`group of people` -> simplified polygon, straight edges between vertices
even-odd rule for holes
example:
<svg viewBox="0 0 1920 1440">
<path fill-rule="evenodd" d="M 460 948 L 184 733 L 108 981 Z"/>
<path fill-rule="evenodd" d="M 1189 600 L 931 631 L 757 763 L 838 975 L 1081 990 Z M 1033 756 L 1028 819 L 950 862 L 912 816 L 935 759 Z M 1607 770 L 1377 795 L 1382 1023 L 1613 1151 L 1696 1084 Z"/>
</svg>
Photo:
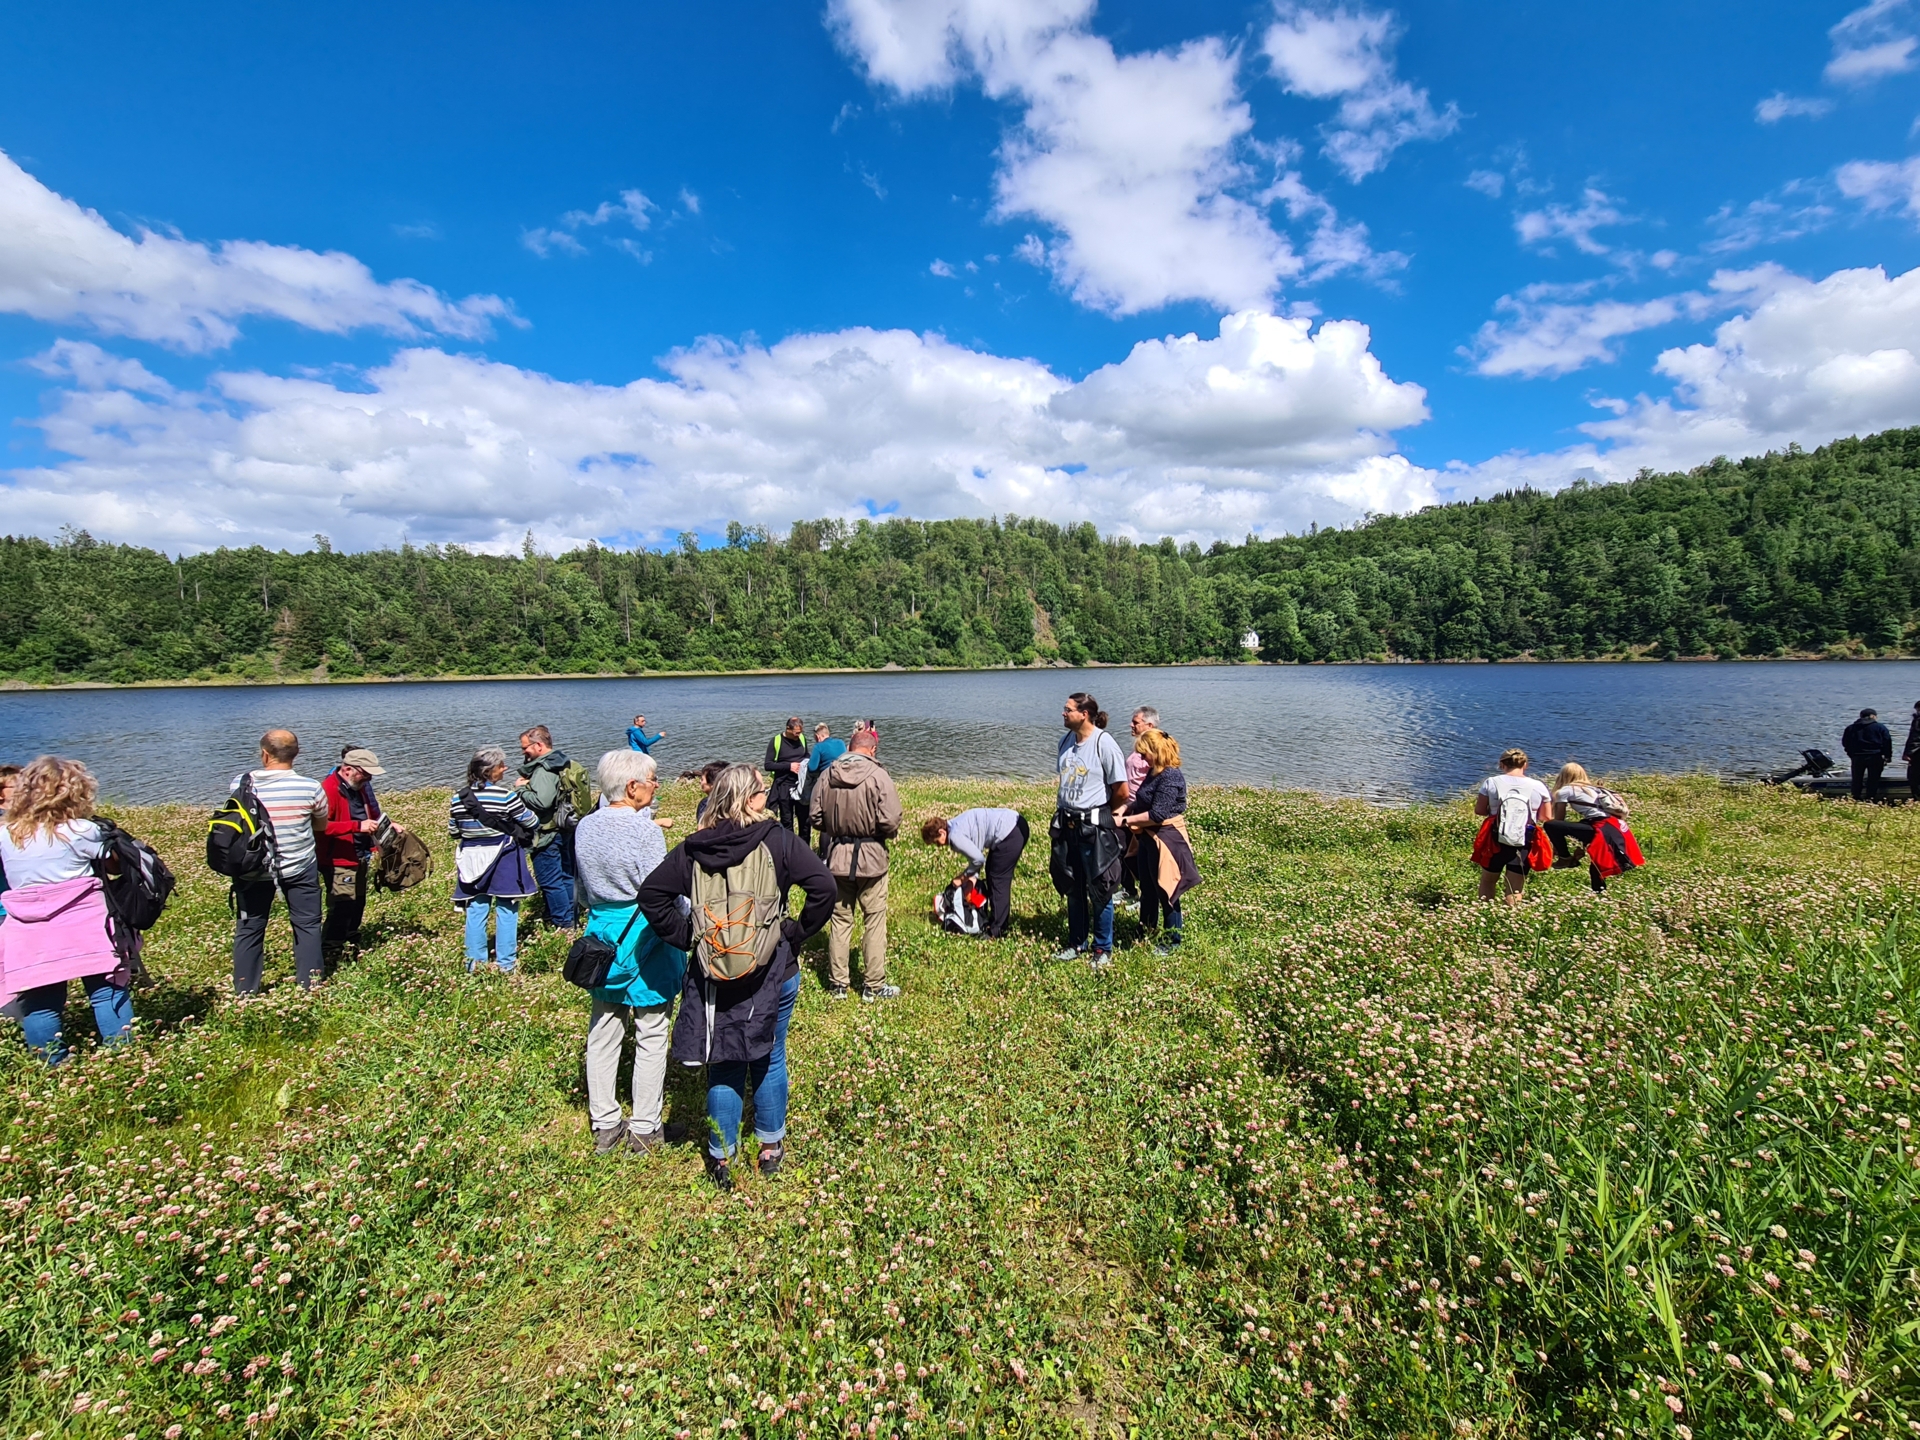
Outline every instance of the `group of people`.
<svg viewBox="0 0 1920 1440">
<path fill-rule="evenodd" d="M 1856 720 L 1847 726 L 1842 735 L 1842 748 L 1850 763 L 1850 795 L 1855 802 L 1884 799 L 1883 774 L 1895 756 L 1891 731 L 1879 718 L 1876 710 L 1870 707 L 1861 710 Z M 1920 723 L 1920 702 L 1916 702 L 1898 758 L 1907 766 L 1906 780 L 1912 797 L 1920 800 Z"/>
<path fill-rule="evenodd" d="M 691 834 L 670 849 L 651 734 L 642 715 L 590 773 L 556 748 L 544 724 L 521 732 L 517 768 L 499 746 L 476 749 L 447 811 L 468 969 L 516 969 L 523 902 L 540 895 L 547 925 L 573 936 L 573 954 L 599 955 L 583 1052 L 593 1147 L 648 1152 L 675 1138 L 663 1118 L 669 1060 L 705 1071 L 708 1176 L 729 1188 L 749 1107 L 761 1173 L 777 1173 L 785 1158 L 788 1029 L 801 985 L 800 949 L 827 928 L 827 996 L 851 996 L 854 928 L 861 928 L 860 998 L 875 1003 L 900 996 L 886 969 L 890 851 L 903 823 L 901 796 L 879 756 L 879 725 L 862 719 L 844 742 L 792 716 L 757 765 L 716 761 L 692 774 L 704 791 Z M 1142 938 L 1165 956 L 1182 942 L 1184 895 L 1198 883 L 1179 744 L 1150 706 L 1134 711 L 1125 751 L 1093 695 L 1076 691 L 1063 703 L 1047 868 L 1067 910 L 1063 960 L 1082 959 L 1097 973 L 1112 964 L 1117 906 L 1137 907 Z M 80 763 L 44 756 L 23 769 L 0 768 L 0 896 L 26 924 L 0 923 L 0 990 L 20 995 L 28 1042 L 57 1061 L 65 1050 L 58 1031 L 69 980 L 82 980 L 104 1041 L 123 1038 L 132 1020 L 129 971 L 110 943 L 95 870 L 107 831 L 92 817 L 97 786 Z M 261 987 L 267 922 L 276 894 L 287 902 L 297 978 L 310 988 L 360 936 L 373 851 L 390 825 L 373 787 L 385 770 L 372 750 L 350 745 L 320 780 L 298 773 L 298 737 L 281 728 L 261 736 L 258 763 L 229 788 L 258 802 L 270 843 L 265 871 L 234 880 L 233 984 L 242 995 Z M 1527 776 L 1528 756 L 1510 749 L 1476 796 L 1481 895 L 1518 901 L 1529 870 L 1580 863 L 1568 846 L 1583 844 L 1594 890 L 1641 859 L 1621 799 L 1569 763 L 1548 787 Z M 979 893 L 984 937 L 1008 934 L 1015 874 L 1032 835 L 1028 818 L 1013 807 L 983 807 L 924 818 L 919 837 L 964 861 L 953 882 Z M 618 1067 L 631 1033 L 631 1111 L 618 1103 Z"/>
<path fill-rule="evenodd" d="M 1567 761 L 1549 786 L 1526 774 L 1531 760 L 1524 750 L 1512 747 L 1500 755 L 1497 773 L 1484 780 L 1475 793 L 1475 814 L 1483 817 L 1471 855 L 1480 870 L 1479 898 L 1491 901 L 1502 888 L 1508 904 L 1519 904 L 1530 871 L 1578 867 L 1582 860 L 1571 852 L 1571 842 L 1581 843 L 1593 893 L 1605 895 L 1609 880 L 1645 862 L 1628 822 L 1629 810 L 1623 796 L 1594 782 L 1579 762 Z"/>
</svg>

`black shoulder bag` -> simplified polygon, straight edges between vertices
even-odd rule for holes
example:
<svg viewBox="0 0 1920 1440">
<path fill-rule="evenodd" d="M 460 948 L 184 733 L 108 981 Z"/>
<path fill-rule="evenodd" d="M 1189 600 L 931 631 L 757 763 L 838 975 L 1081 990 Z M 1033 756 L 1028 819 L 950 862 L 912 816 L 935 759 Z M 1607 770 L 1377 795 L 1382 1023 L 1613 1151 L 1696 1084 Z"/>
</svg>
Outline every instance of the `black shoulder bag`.
<svg viewBox="0 0 1920 1440">
<path fill-rule="evenodd" d="M 583 934 L 573 942 L 563 967 L 563 974 L 566 980 L 584 989 L 593 990 L 604 986 L 618 955 L 634 925 L 640 917 L 638 906 L 617 940 L 612 946 L 599 937 Z"/>
</svg>

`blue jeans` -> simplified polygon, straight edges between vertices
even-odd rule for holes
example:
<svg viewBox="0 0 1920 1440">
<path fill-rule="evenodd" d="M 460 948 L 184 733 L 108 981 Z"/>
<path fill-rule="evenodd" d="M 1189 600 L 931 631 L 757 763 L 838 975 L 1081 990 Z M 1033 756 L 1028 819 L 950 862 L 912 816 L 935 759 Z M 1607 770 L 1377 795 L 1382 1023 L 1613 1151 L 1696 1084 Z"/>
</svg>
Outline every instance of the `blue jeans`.
<svg viewBox="0 0 1920 1440">
<path fill-rule="evenodd" d="M 63 981 L 26 990 L 20 997 L 25 1040 L 28 1046 L 43 1053 L 49 1065 L 56 1065 L 66 1058 L 69 1052 L 62 1039 L 62 1013 L 68 996 L 68 983 Z M 124 1040 L 133 1020 L 130 991 L 108 983 L 103 975 L 83 977 L 82 984 L 93 1007 L 96 1024 L 102 1043 L 110 1044 Z"/>
<path fill-rule="evenodd" d="M 513 971 L 517 955 L 517 899 L 482 897 L 466 902 L 465 949 L 469 972 L 488 962 L 487 918 L 490 912 L 495 916 L 495 957 L 503 973 Z"/>
<path fill-rule="evenodd" d="M 789 1087 L 786 1057 L 786 1041 L 791 1014 L 801 985 L 798 972 L 781 989 L 773 1048 L 767 1056 L 754 1061 L 715 1063 L 708 1067 L 707 1111 L 710 1123 L 709 1153 L 716 1158 L 731 1159 L 737 1150 L 746 1089 L 751 1086 L 753 1093 L 755 1139 L 766 1145 L 784 1140 Z"/>
<path fill-rule="evenodd" d="M 558 834 L 549 845 L 531 852 L 532 868 L 541 891 L 549 924 L 564 929 L 574 924 L 574 881 L 569 837 Z"/>
<path fill-rule="evenodd" d="M 1075 947 L 1085 944 L 1088 938 L 1091 907 L 1089 893 L 1097 859 L 1097 833 L 1089 826 L 1068 833 L 1068 843 L 1075 846 L 1074 864 L 1080 880 L 1068 894 L 1068 945 Z M 1091 916 L 1092 948 L 1106 953 L 1112 950 L 1114 908 L 1110 894 L 1102 910 Z"/>
</svg>

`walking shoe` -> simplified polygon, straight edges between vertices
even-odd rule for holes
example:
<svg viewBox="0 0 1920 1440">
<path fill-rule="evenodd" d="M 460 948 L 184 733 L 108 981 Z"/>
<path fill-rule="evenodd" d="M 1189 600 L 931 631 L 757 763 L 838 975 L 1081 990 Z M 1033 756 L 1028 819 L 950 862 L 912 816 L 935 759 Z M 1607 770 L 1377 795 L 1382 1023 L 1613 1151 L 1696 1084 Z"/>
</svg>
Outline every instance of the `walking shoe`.
<svg viewBox="0 0 1920 1440">
<path fill-rule="evenodd" d="M 1178 940 L 1156 943 L 1152 948 L 1152 952 L 1156 957 L 1165 958 L 1176 954 L 1179 947 Z"/>
<path fill-rule="evenodd" d="M 1110 952 L 1103 950 L 1095 950 L 1090 953 L 1089 960 L 1090 967 L 1093 971 L 1098 972 L 1108 969 L 1112 963 L 1112 958 Z"/>
<path fill-rule="evenodd" d="M 1569 856 L 1567 857 L 1556 857 L 1552 863 L 1551 868 L 1557 870 L 1578 868 L 1582 861 Z"/>
<path fill-rule="evenodd" d="M 723 1192 L 729 1192 L 734 1189 L 729 1166 L 727 1161 L 713 1155 L 709 1150 L 705 1155 L 705 1170 L 707 1177 L 716 1188 Z"/>
<path fill-rule="evenodd" d="M 626 1134 L 626 1144 L 631 1151 L 637 1154 L 644 1155 L 663 1146 L 666 1142 L 664 1131 L 659 1128 L 643 1131 L 629 1121 Z"/>
<path fill-rule="evenodd" d="M 849 988 L 845 986 L 829 986 L 824 993 L 829 1000 L 844 1000 L 849 998 Z"/>
<path fill-rule="evenodd" d="M 900 986 L 887 984 L 864 987 L 861 993 L 861 1001 L 869 1003 L 897 998 L 902 992 Z"/>
<path fill-rule="evenodd" d="M 627 1124 L 624 1120 L 617 1125 L 603 1129 L 596 1129 L 592 1131 L 596 1154 L 604 1154 L 616 1148 L 628 1134 Z"/>
<path fill-rule="evenodd" d="M 687 1122 L 668 1122 L 662 1128 L 661 1135 L 665 1144 L 675 1145 L 685 1143 L 690 1137 L 693 1127 Z"/>
<path fill-rule="evenodd" d="M 777 1142 L 769 1145 L 765 1143 L 760 1147 L 758 1157 L 758 1168 L 761 1175 L 770 1178 L 778 1173 L 784 1160 L 784 1143 Z"/>
<path fill-rule="evenodd" d="M 1068 961 L 1079 957 L 1084 952 L 1084 947 L 1071 945 L 1064 948 L 1053 957 L 1057 961 Z"/>
</svg>

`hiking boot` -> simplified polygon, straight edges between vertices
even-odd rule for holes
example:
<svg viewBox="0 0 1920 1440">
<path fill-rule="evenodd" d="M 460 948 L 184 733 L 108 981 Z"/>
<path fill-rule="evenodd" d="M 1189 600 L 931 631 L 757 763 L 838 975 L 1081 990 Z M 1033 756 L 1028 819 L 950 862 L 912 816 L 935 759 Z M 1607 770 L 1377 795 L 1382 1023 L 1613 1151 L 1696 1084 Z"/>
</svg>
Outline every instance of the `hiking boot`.
<svg viewBox="0 0 1920 1440">
<path fill-rule="evenodd" d="M 628 1134 L 628 1125 L 624 1120 L 617 1125 L 603 1129 L 596 1129 L 592 1131 L 596 1154 L 604 1154 L 616 1148 Z"/>
<path fill-rule="evenodd" d="M 845 986 L 829 986 L 824 993 L 828 1000 L 844 1000 L 849 998 L 849 988 Z"/>
<path fill-rule="evenodd" d="M 1103 950 L 1093 950 L 1089 956 L 1090 969 L 1097 973 L 1109 969 L 1113 961 L 1110 952 Z"/>
<path fill-rule="evenodd" d="M 644 1155 L 663 1146 L 666 1142 L 663 1130 L 659 1128 L 643 1131 L 629 1121 L 626 1134 L 626 1145 L 633 1153 Z"/>
<path fill-rule="evenodd" d="M 730 1192 L 733 1188 L 729 1164 L 726 1160 L 715 1156 L 709 1151 L 704 1155 L 706 1176 L 716 1188 L 723 1192 Z"/>
<path fill-rule="evenodd" d="M 1578 868 L 1581 863 L 1577 858 L 1569 857 L 1556 857 L 1552 863 L 1551 868 L 1557 870 Z"/>
<path fill-rule="evenodd" d="M 690 1137 L 693 1127 L 685 1122 L 668 1122 L 662 1128 L 661 1134 L 664 1144 L 675 1145 L 685 1143 Z"/>
<path fill-rule="evenodd" d="M 771 1178 L 779 1172 L 784 1160 L 784 1143 L 777 1142 L 769 1145 L 764 1144 L 760 1147 L 758 1155 L 758 1172 L 764 1177 Z"/>
<path fill-rule="evenodd" d="M 902 994 L 900 986 L 888 984 L 866 986 L 861 993 L 862 1002 L 870 1003 L 894 999 Z"/>
<path fill-rule="evenodd" d="M 1071 945 L 1064 948 L 1053 957 L 1057 961 L 1067 961 L 1078 958 L 1084 952 L 1084 947 Z"/>
</svg>

